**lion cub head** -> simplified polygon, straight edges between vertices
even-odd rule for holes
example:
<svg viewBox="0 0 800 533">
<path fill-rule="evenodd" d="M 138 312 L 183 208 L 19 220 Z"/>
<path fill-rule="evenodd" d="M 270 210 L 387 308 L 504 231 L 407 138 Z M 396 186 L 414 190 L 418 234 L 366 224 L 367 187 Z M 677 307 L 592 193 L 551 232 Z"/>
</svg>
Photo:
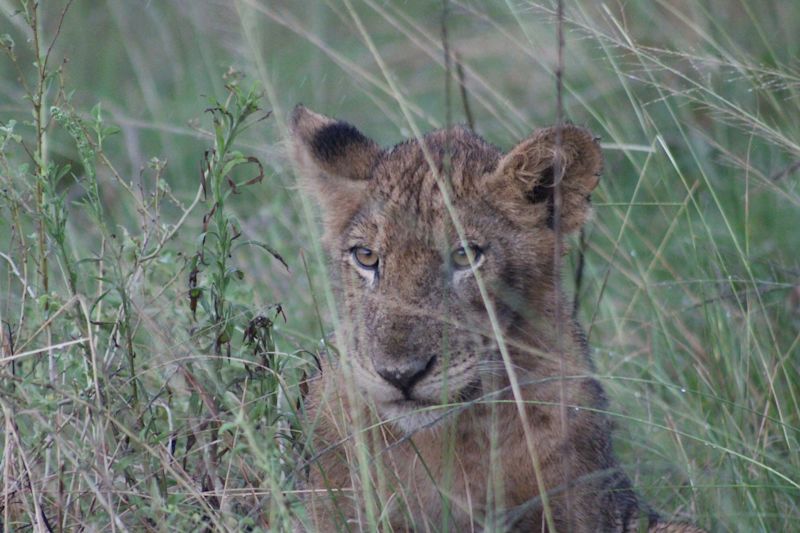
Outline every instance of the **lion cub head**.
<svg viewBox="0 0 800 533">
<path fill-rule="evenodd" d="M 294 157 L 306 184 L 321 204 L 325 230 L 324 245 L 331 258 L 339 296 L 340 339 L 345 338 L 356 384 L 374 401 L 382 417 L 410 433 L 435 422 L 441 415 L 434 407 L 486 394 L 503 381 L 504 373 L 494 338 L 498 330 L 506 337 L 536 343 L 526 332 L 532 322 L 551 313 L 559 289 L 552 286 L 555 233 L 554 183 L 561 179 L 560 227 L 563 234 L 577 230 L 590 212 L 589 195 L 596 185 L 602 162 L 599 146 L 588 131 L 569 125 L 557 132 L 555 128 L 537 130 L 506 154 L 463 127 L 440 130 L 384 150 L 347 122 L 338 121 L 298 106 L 291 117 Z M 486 300 L 494 307 L 494 324 L 488 317 Z M 514 363 L 526 367 L 529 354 Z"/>
</svg>

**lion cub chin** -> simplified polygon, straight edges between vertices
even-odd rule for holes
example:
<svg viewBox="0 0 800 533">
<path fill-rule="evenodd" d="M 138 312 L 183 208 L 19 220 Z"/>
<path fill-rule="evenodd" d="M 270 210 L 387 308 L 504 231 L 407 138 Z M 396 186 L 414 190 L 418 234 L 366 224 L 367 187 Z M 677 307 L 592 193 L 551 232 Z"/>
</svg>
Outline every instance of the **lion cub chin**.
<svg viewBox="0 0 800 533">
<path fill-rule="evenodd" d="M 590 196 L 598 183 L 603 158 L 598 144 L 587 130 L 571 125 L 537 130 L 505 154 L 462 126 L 446 129 L 384 149 L 349 124 L 297 107 L 291 118 L 293 154 L 302 185 L 319 201 L 324 227 L 323 244 L 330 258 L 330 274 L 337 298 L 336 345 L 341 357 L 324 362 L 322 375 L 310 382 L 306 403 L 313 443 L 307 502 L 310 529 L 456 530 L 606 532 L 640 531 L 697 532 L 692 525 L 663 522 L 636 495 L 613 455 L 603 387 L 593 377 L 588 347 L 561 288 L 554 283 L 561 236 L 578 231 L 592 213 Z"/>
<path fill-rule="evenodd" d="M 430 405 L 413 402 L 408 406 L 405 401 L 401 404 L 395 403 L 389 403 L 383 404 L 378 407 L 381 419 L 394 425 L 398 428 L 406 435 L 412 435 L 416 432 L 432 428 L 440 424 L 446 417 L 432 409 Z"/>
</svg>

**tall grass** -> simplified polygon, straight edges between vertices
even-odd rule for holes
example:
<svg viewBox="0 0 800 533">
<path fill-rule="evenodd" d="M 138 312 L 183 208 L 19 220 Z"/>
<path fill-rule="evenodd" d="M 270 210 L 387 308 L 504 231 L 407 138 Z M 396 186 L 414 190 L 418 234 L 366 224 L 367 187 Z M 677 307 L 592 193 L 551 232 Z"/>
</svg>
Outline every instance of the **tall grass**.
<svg viewBox="0 0 800 533">
<path fill-rule="evenodd" d="M 286 111 L 298 101 L 352 122 L 385 144 L 466 117 L 461 85 L 477 131 L 505 149 L 536 126 L 556 121 L 554 6 L 547 2 L 449 2 L 446 25 L 452 65 L 445 60 L 440 6 L 424 2 L 172 2 L 147 4 L 3 0 L 0 75 L 0 407 L 4 416 L 0 439 L 0 520 L 5 530 L 285 529 L 305 512 L 297 496 L 302 470 L 298 385 L 337 313 L 319 248 L 313 206 L 296 190 L 284 153 Z M 791 531 L 800 516 L 800 263 L 798 257 L 800 128 L 799 13 L 789 2 L 575 2 L 566 9 L 565 110 L 568 118 L 601 134 L 607 162 L 585 238 L 583 275 L 576 298 L 611 405 L 619 456 L 638 489 L 657 508 L 717 531 Z M 571 281 L 582 245 L 575 241 L 563 275 Z"/>
</svg>

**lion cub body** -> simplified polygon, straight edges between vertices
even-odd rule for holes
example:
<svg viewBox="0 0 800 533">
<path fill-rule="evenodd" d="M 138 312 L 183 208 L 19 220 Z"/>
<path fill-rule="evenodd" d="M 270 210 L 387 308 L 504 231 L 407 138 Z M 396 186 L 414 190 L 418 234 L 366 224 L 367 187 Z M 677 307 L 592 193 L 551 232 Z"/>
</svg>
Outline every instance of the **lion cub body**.
<svg viewBox="0 0 800 533">
<path fill-rule="evenodd" d="M 560 531 L 700 531 L 691 526 L 663 523 L 639 501 L 613 458 L 603 387 L 595 380 L 586 342 L 554 275 L 558 235 L 578 230 L 590 213 L 589 195 L 596 185 L 603 160 L 597 143 L 587 131 L 573 126 L 539 130 L 505 155 L 465 128 L 442 130 L 384 151 L 352 126 L 297 107 L 291 120 L 295 155 L 301 175 L 324 209 L 325 241 L 338 300 L 336 342 L 342 358 L 324 364 L 322 375 L 311 382 L 306 403 L 314 438 L 308 500 L 311 526 L 320 531 L 355 529 L 382 524 L 394 530 L 545 531 L 548 523 Z"/>
</svg>

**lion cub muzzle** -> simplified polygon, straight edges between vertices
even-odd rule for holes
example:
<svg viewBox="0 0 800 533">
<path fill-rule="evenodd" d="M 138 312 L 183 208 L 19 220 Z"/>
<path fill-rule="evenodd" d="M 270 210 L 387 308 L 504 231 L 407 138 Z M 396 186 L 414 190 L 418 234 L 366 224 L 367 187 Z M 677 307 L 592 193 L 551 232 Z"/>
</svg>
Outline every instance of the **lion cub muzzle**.
<svg viewBox="0 0 800 533">
<path fill-rule="evenodd" d="M 435 355 L 414 357 L 396 364 L 389 366 L 377 363 L 373 359 L 373 364 L 377 373 L 385 380 L 402 392 L 404 399 L 409 400 L 413 399 L 412 394 L 412 388 L 428 374 L 429 374 L 435 363 L 436 359 Z"/>
</svg>

